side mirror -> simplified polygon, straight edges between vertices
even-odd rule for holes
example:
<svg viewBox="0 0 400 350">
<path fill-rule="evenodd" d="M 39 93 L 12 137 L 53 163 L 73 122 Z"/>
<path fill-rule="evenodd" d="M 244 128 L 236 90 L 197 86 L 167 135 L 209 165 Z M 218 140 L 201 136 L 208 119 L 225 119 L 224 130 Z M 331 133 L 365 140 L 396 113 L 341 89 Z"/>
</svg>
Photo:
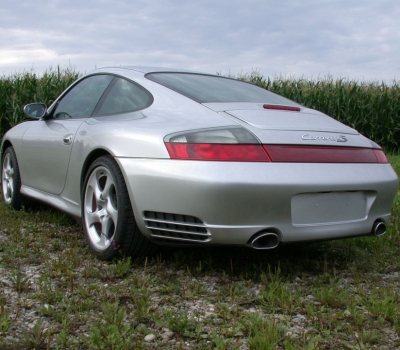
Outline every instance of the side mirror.
<svg viewBox="0 0 400 350">
<path fill-rule="evenodd" d="M 32 103 L 24 106 L 23 110 L 26 116 L 33 119 L 39 119 L 43 117 L 47 114 L 47 108 L 45 104 L 43 103 Z"/>
</svg>

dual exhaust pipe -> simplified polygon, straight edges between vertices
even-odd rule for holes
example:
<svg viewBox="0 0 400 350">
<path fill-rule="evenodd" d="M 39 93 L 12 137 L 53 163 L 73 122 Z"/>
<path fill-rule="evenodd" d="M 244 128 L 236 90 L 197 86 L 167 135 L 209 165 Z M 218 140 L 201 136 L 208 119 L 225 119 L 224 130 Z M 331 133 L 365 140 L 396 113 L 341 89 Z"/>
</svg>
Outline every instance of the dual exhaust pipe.
<svg viewBox="0 0 400 350">
<path fill-rule="evenodd" d="M 273 249 L 277 247 L 280 243 L 278 234 L 271 232 L 262 232 L 257 235 L 249 242 L 249 246 L 254 249 L 261 250 Z M 384 222 L 376 220 L 372 227 L 371 234 L 375 236 L 383 236 L 386 232 L 386 226 Z"/>
</svg>

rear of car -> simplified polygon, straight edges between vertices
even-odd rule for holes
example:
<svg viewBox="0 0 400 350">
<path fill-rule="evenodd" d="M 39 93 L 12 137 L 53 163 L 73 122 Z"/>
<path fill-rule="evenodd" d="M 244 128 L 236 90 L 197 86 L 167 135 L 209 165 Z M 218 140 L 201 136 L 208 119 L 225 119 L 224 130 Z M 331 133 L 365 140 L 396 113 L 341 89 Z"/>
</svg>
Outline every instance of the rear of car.
<svg viewBox="0 0 400 350">
<path fill-rule="evenodd" d="M 215 76 L 187 73 L 160 72 L 147 74 L 147 78 L 197 102 L 230 122 L 230 126 L 191 129 L 190 122 L 179 131 L 164 136 L 165 146 L 171 159 L 146 159 L 118 158 L 119 163 L 129 184 L 136 219 L 141 230 L 146 236 L 159 243 L 187 244 L 196 243 L 249 245 L 258 249 L 273 248 L 280 243 L 332 239 L 371 234 L 382 235 L 390 216 L 391 206 L 397 189 L 398 179 L 380 147 L 354 130 L 323 114 L 300 105 L 280 96 L 243 82 Z"/>
</svg>

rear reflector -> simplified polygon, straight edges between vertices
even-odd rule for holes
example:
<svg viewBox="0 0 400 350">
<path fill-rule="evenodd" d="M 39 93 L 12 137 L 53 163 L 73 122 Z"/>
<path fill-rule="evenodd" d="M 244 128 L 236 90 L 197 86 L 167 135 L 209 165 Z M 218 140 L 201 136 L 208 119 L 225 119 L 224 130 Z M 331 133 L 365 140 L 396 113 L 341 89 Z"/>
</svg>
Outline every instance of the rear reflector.
<svg viewBox="0 0 400 350">
<path fill-rule="evenodd" d="M 198 144 L 178 143 L 165 143 L 170 156 L 173 159 L 200 160 L 219 161 L 255 162 L 268 162 L 270 161 L 266 152 L 260 144 L 206 144 L 202 143 Z"/>
<path fill-rule="evenodd" d="M 301 109 L 298 107 L 288 106 L 276 105 L 264 104 L 263 107 L 265 109 L 278 110 L 289 111 L 293 111 L 300 112 Z"/>
<path fill-rule="evenodd" d="M 320 146 L 322 147 L 314 146 L 303 146 L 281 145 L 264 145 L 264 148 L 270 157 L 272 162 L 290 162 L 313 163 L 382 163 L 374 151 L 381 151 L 378 150 L 363 148 L 340 147 Z"/>
<path fill-rule="evenodd" d="M 165 143 L 171 159 L 192 160 L 219 161 L 250 162 L 267 162 L 310 163 L 389 163 L 383 151 L 378 149 L 325 146 L 309 146 L 287 145 L 236 144 L 185 143 Z"/>
</svg>

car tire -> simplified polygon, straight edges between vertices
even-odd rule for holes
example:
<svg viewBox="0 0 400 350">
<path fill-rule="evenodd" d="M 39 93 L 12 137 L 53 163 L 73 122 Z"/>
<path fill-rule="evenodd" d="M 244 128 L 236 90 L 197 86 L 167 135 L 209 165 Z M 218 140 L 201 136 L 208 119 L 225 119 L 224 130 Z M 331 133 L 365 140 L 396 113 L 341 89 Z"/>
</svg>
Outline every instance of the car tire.
<svg viewBox="0 0 400 350">
<path fill-rule="evenodd" d="M 12 146 L 9 146 L 5 151 L 3 155 L 2 163 L 2 174 L 1 172 L 2 180 L 2 197 L 5 203 L 9 206 L 15 209 L 20 209 L 22 202 L 22 198 L 20 190 L 21 186 L 21 180 L 19 168 L 18 163 L 15 152 Z"/>
<path fill-rule="evenodd" d="M 89 168 L 84 183 L 82 198 L 82 221 L 85 237 L 91 249 L 98 258 L 102 260 L 111 260 L 123 256 L 137 257 L 152 254 L 156 248 L 155 244 L 146 239 L 137 227 L 132 208 L 127 188 L 121 171 L 115 160 L 110 156 L 102 156 L 93 162 Z"/>
</svg>

